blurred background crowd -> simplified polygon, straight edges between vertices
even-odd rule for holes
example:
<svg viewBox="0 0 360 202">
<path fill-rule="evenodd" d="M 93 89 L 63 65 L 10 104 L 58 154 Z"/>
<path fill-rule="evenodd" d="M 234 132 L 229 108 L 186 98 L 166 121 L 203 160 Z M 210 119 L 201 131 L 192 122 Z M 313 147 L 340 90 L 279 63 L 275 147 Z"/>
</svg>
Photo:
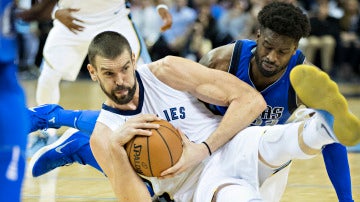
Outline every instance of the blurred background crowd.
<svg viewBox="0 0 360 202">
<path fill-rule="evenodd" d="M 156 60 L 167 55 L 177 55 L 197 61 L 206 53 L 212 49 L 239 39 L 256 39 L 256 33 L 258 26 L 256 17 L 258 12 L 270 0 L 165 0 L 173 19 L 173 24 L 171 29 L 161 33 L 160 29 L 162 22 L 156 10 L 155 2 L 151 0 L 132 0 L 131 5 L 131 15 L 145 41 L 152 60 Z M 299 47 L 304 53 L 309 61 L 326 71 L 335 81 L 344 82 L 360 82 L 360 13 L 359 0 L 286 0 L 300 6 L 308 14 L 311 25 L 311 32 L 309 37 L 301 39 Z M 49 18 L 34 22 L 25 22 L 18 19 L 16 25 L 18 36 L 19 50 L 18 59 L 20 79 L 37 79 L 42 59 L 42 49 L 48 33 L 52 26 L 51 9 L 49 9 Z M 27 9 L 37 2 L 33 0 L 20 0 L 17 5 L 19 9 Z M 88 72 L 84 68 L 79 77 L 88 78 Z"/>
</svg>

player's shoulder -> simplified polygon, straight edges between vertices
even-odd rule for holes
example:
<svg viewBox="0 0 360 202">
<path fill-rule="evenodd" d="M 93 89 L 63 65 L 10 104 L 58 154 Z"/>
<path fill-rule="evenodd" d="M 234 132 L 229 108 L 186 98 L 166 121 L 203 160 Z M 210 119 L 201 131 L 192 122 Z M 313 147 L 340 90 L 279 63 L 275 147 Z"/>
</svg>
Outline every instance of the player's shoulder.
<svg viewBox="0 0 360 202">
<path fill-rule="evenodd" d="M 228 68 L 230 64 L 231 59 L 235 44 L 233 43 L 225 45 L 213 49 L 203 56 L 199 62 L 201 64 L 208 67 L 213 69 L 217 69 L 225 71 L 227 71 Z"/>
<path fill-rule="evenodd" d="M 210 51 L 209 54 L 210 57 L 216 60 L 226 60 L 230 59 L 235 46 L 235 43 L 229 43 L 231 44 L 224 45 L 216 48 Z"/>
</svg>

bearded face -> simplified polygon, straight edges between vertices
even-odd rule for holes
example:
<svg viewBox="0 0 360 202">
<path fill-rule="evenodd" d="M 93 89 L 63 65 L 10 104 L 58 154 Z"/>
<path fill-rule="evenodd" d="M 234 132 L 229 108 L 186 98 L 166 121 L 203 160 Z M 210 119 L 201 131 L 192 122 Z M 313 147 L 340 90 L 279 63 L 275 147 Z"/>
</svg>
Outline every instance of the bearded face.
<svg viewBox="0 0 360 202">
<path fill-rule="evenodd" d="M 137 85 L 135 81 L 132 86 L 122 85 L 117 85 L 111 89 L 107 91 L 104 85 L 100 80 L 99 82 L 100 86 L 102 90 L 107 96 L 110 99 L 117 104 L 120 105 L 128 104 L 134 97 L 136 91 Z M 134 73 L 134 79 L 132 80 L 136 81 L 136 77 Z"/>
</svg>

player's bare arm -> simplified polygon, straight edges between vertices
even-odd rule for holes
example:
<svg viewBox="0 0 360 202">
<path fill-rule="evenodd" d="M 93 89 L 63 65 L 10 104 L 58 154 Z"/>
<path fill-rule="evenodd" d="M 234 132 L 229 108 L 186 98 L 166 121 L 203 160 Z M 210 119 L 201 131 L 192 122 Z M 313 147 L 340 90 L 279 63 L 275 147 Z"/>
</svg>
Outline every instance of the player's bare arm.
<svg viewBox="0 0 360 202">
<path fill-rule="evenodd" d="M 177 57 L 168 56 L 163 59 L 149 65 L 150 69 L 158 79 L 175 89 L 188 92 L 205 102 L 223 106 L 228 106 L 228 109 L 217 129 L 206 141 L 211 151 L 213 152 L 226 143 L 240 131 L 248 126 L 265 108 L 266 104 L 261 94 L 250 86 L 229 73 L 217 70 L 211 69 L 192 61 Z M 204 144 L 194 144 L 193 147 L 186 147 L 196 150 L 192 155 L 184 157 L 184 154 L 177 164 L 163 173 L 163 175 L 173 174 L 177 174 L 192 166 L 197 164 L 209 155 L 208 150 Z M 187 152 L 182 153 L 186 154 Z"/>
<path fill-rule="evenodd" d="M 116 196 L 121 201 L 151 201 L 151 198 L 147 189 L 143 182 L 130 165 L 127 154 L 125 150 L 124 145 L 136 135 L 142 135 L 147 136 L 152 135 L 150 131 L 145 129 L 158 128 L 160 125 L 147 122 L 160 119 L 156 115 L 150 114 L 143 114 L 130 119 L 113 132 L 110 128 L 99 122 L 96 125 L 90 140 L 90 145 L 95 158 L 107 176 L 110 182 Z"/>
<path fill-rule="evenodd" d="M 199 63 L 203 65 L 212 69 L 216 69 L 220 70 L 225 71 L 227 72 L 229 68 L 233 50 L 235 46 L 234 42 L 233 44 L 230 44 L 218 47 L 210 51 L 200 59 Z"/>
</svg>

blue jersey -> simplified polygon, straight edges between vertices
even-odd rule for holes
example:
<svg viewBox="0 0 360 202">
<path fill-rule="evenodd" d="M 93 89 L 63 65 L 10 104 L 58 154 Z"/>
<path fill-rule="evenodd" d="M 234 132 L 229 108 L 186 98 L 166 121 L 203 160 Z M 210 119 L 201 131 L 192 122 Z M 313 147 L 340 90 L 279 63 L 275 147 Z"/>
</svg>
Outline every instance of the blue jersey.
<svg viewBox="0 0 360 202">
<path fill-rule="evenodd" d="M 14 61 L 16 54 L 17 51 L 16 46 L 16 33 L 14 27 L 14 18 L 13 11 L 14 7 L 12 1 L 13 0 L 1 0 L 0 3 L 0 63 L 7 63 L 13 61 Z"/>
<path fill-rule="evenodd" d="M 289 73 L 295 66 L 304 62 L 305 58 L 301 51 L 297 50 L 295 55 L 292 56 L 283 75 L 274 83 L 260 92 L 263 96 L 267 103 L 267 108 L 251 125 L 265 125 L 284 124 L 291 114 L 296 108 L 296 94 L 290 83 Z M 327 171 L 338 196 L 339 201 L 352 201 L 351 182 L 346 148 L 339 143 L 324 146 L 323 155 Z M 254 58 L 253 51 L 256 47 L 256 42 L 251 40 L 238 40 L 235 44 L 231 62 L 229 67 L 228 72 L 234 75 L 255 88 L 255 86 L 250 77 L 250 62 L 253 56 Z M 224 114 L 227 108 L 223 107 L 210 105 L 210 108 L 216 113 Z"/>
<path fill-rule="evenodd" d="M 289 75 L 291 70 L 297 65 L 303 63 L 305 58 L 301 51 L 297 50 L 295 55 L 292 56 L 283 75 L 275 82 L 260 92 L 263 96 L 267 103 L 267 109 L 251 124 L 260 126 L 267 125 L 284 124 L 291 114 L 296 108 L 296 97 L 295 92 L 292 87 L 290 83 Z M 254 55 L 253 53 L 256 47 L 256 42 L 251 40 L 240 40 L 236 41 L 233 53 L 232 58 L 228 71 L 229 72 L 237 77 L 255 88 L 255 86 L 252 81 L 250 77 L 250 62 Z M 221 114 L 224 114 L 227 108 L 219 106 L 215 106 L 216 110 Z"/>
<path fill-rule="evenodd" d="M 24 94 L 16 76 L 17 68 L 15 61 L 17 50 L 14 28 L 13 1 L 11 0 L 1 0 L 0 3 L 0 98 L 0 155 L 1 159 L 0 168 L 0 182 L 1 186 L 0 193 L 0 201 L 21 201 L 21 189 L 24 175 L 26 159 L 25 154 L 29 122 L 29 118 L 25 106 L 26 106 Z"/>
</svg>

